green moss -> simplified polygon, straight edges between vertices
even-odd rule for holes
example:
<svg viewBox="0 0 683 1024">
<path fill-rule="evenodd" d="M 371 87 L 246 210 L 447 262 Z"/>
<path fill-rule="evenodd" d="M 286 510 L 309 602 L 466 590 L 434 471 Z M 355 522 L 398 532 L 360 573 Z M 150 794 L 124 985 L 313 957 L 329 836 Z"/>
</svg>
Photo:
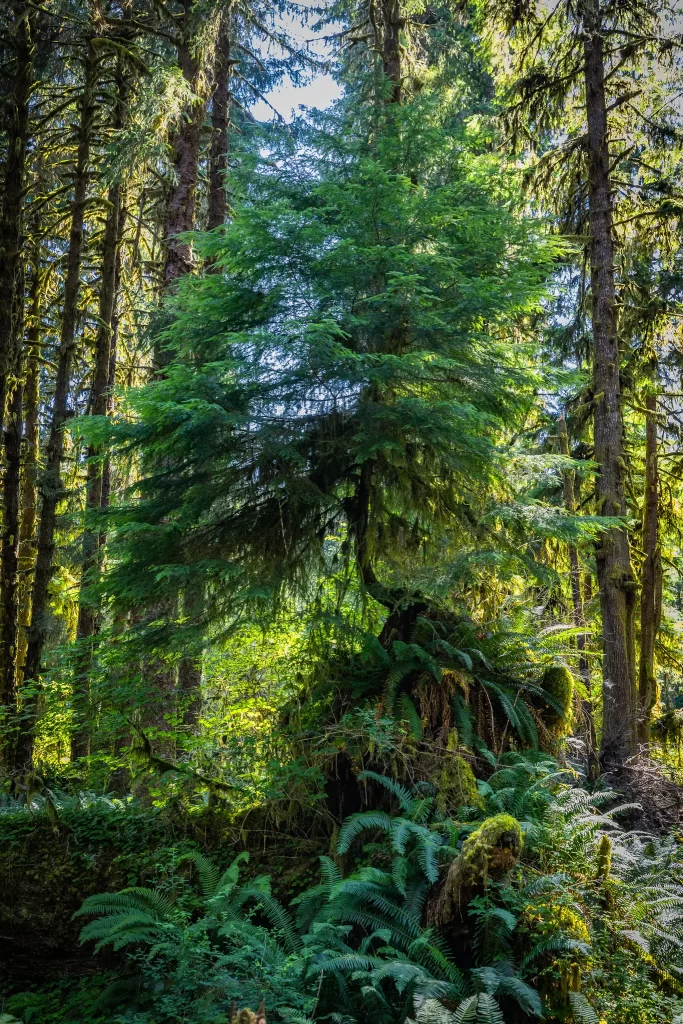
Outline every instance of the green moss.
<svg viewBox="0 0 683 1024">
<path fill-rule="evenodd" d="M 609 877 L 611 869 L 612 849 L 611 841 L 607 835 L 603 835 L 600 840 L 597 852 L 597 867 L 596 874 L 597 878 L 606 881 Z"/>
<path fill-rule="evenodd" d="M 461 856 L 463 868 L 463 881 L 468 885 L 486 884 L 490 874 L 500 874 L 510 870 L 518 861 L 523 845 L 522 831 L 519 821 L 510 815 L 500 814 L 485 820 L 480 827 L 467 838 L 462 847 Z"/>
<path fill-rule="evenodd" d="M 160 850 L 171 841 L 178 842 L 177 832 L 164 814 L 155 810 L 109 810 L 105 806 L 63 810 L 54 824 L 46 814 L 3 814 L 0 818 L 0 930 L 2 937 L 16 946 L 45 952 L 77 948 L 81 922 L 72 922 L 71 917 L 87 895 L 137 883 L 145 876 L 152 877 L 159 862 Z"/>
<path fill-rule="evenodd" d="M 571 725 L 571 714 L 574 691 L 574 680 L 572 675 L 564 665 L 551 665 L 546 668 L 541 679 L 541 685 L 544 691 L 550 695 L 552 702 L 547 704 L 543 716 L 547 727 L 553 736 L 559 738 L 567 733 Z"/>
<path fill-rule="evenodd" d="M 458 732 L 453 728 L 449 734 L 443 766 L 435 781 L 437 791 L 436 802 L 437 808 L 444 814 L 454 814 L 460 806 L 481 806 L 481 798 L 478 791 L 476 778 L 469 762 L 458 752 Z"/>
</svg>

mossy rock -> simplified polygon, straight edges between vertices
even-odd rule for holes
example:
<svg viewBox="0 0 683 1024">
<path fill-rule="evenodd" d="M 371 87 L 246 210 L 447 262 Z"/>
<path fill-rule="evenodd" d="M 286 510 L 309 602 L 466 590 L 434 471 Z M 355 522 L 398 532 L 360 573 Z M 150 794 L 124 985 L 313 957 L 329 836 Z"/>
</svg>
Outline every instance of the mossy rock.
<svg viewBox="0 0 683 1024">
<path fill-rule="evenodd" d="M 556 664 L 546 667 L 541 680 L 541 687 L 552 699 L 552 703 L 547 702 L 543 714 L 544 722 L 550 733 L 557 738 L 566 735 L 571 726 L 571 716 L 574 692 L 574 679 L 570 671 L 563 665 Z"/>
</svg>

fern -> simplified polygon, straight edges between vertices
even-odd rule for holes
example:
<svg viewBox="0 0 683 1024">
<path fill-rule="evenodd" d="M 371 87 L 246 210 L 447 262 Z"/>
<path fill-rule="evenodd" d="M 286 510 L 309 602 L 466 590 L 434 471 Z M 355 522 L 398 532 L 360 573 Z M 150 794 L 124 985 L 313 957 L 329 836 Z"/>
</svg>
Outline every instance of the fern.
<svg viewBox="0 0 683 1024">
<path fill-rule="evenodd" d="M 375 772 L 366 770 L 367 771 L 360 772 L 358 777 L 360 781 L 369 779 L 375 782 L 384 788 L 393 796 L 397 799 L 401 808 L 406 815 L 411 816 L 415 802 L 415 795 L 397 781 Z"/>
<path fill-rule="evenodd" d="M 218 869 L 215 864 L 199 852 L 193 850 L 182 854 L 178 859 L 178 864 L 190 862 L 196 870 L 198 876 L 203 897 L 206 901 L 214 895 L 219 885 L 220 877 Z"/>
<path fill-rule="evenodd" d="M 573 1016 L 577 1024 L 600 1024 L 599 1018 L 586 998 L 582 993 L 570 992 L 569 997 L 572 1009 Z"/>
<path fill-rule="evenodd" d="M 477 997 L 476 1012 L 476 1018 L 477 1024 L 505 1024 L 503 1015 L 497 1002 L 493 996 L 486 993 L 482 993 Z"/>
<path fill-rule="evenodd" d="M 423 724 L 413 701 L 407 693 L 401 693 L 399 700 L 399 706 L 402 718 L 408 725 L 411 734 L 414 740 L 418 741 L 422 739 L 423 733 Z"/>
<path fill-rule="evenodd" d="M 337 853 L 344 854 L 348 851 L 354 839 L 367 829 L 380 829 L 387 832 L 391 831 L 394 823 L 390 815 L 384 812 L 378 811 L 376 812 L 364 812 L 353 815 L 345 820 L 340 830 L 337 846 Z"/>
</svg>

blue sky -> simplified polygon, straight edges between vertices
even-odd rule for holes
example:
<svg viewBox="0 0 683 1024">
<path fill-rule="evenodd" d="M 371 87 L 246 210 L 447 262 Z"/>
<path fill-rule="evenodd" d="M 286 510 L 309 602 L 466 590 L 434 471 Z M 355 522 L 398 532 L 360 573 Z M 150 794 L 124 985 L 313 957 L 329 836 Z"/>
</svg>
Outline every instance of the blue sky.
<svg viewBox="0 0 683 1024">
<path fill-rule="evenodd" d="M 297 87 L 288 79 L 267 94 L 268 101 L 285 120 L 290 120 L 301 105 L 324 108 L 339 97 L 341 91 L 338 85 L 330 75 L 324 74 L 311 79 L 307 84 Z M 315 33 L 311 27 L 315 22 L 315 15 L 308 25 L 294 16 L 277 17 L 278 26 L 286 29 L 296 45 L 308 48 L 310 52 L 320 57 L 330 56 L 330 49 L 320 33 Z M 273 110 L 264 101 L 259 101 L 251 107 L 251 111 L 258 120 L 269 121 L 274 117 Z M 299 8 L 312 8 L 319 5 L 319 0 L 299 0 Z M 335 31 L 335 25 L 324 28 L 327 34 Z"/>
</svg>

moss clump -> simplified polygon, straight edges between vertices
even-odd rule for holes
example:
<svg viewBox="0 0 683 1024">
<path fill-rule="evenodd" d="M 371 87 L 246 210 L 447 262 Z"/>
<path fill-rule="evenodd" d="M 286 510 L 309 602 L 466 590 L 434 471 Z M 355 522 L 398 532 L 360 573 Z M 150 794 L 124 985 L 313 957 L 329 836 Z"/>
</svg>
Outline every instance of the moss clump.
<svg viewBox="0 0 683 1024">
<path fill-rule="evenodd" d="M 512 869 L 517 862 L 521 853 L 523 842 L 521 827 L 519 821 L 510 815 L 501 814 L 485 820 L 479 828 L 469 836 L 463 844 L 461 855 L 463 870 L 463 882 L 467 885 L 486 885 L 490 874 L 502 874 Z"/>
<path fill-rule="evenodd" d="M 544 712 L 544 720 L 549 731 L 555 738 L 559 738 L 569 731 L 571 724 L 571 714 L 574 691 L 574 680 L 572 675 L 564 665 L 551 665 L 546 668 L 541 679 L 541 685 L 543 689 L 552 699 L 552 703 L 548 703 Z"/>
<path fill-rule="evenodd" d="M 460 854 L 451 864 L 440 892 L 427 908 L 427 920 L 429 924 L 442 930 L 445 934 L 461 927 L 467 916 L 467 909 L 475 892 L 486 886 L 490 876 L 499 876 L 510 870 L 517 864 L 523 845 L 521 827 L 518 820 L 508 814 L 500 814 L 485 820 L 464 842 Z"/>
<path fill-rule="evenodd" d="M 525 910 L 524 917 L 524 922 L 527 928 L 533 933 L 535 940 L 550 938 L 562 933 L 571 939 L 590 944 L 590 935 L 588 926 L 584 918 L 575 910 L 561 903 L 543 901 L 529 904 Z"/>
<path fill-rule="evenodd" d="M 444 814 L 455 813 L 460 806 L 480 806 L 481 799 L 477 786 L 477 782 L 470 764 L 458 751 L 458 733 L 456 729 L 452 729 L 448 737 L 443 766 L 435 781 L 437 790 L 436 801 L 437 808 Z"/>
<path fill-rule="evenodd" d="M 612 849 L 611 841 L 607 835 L 603 835 L 600 840 L 597 851 L 597 862 L 596 877 L 601 880 L 606 881 L 609 877 L 611 869 Z"/>
</svg>

